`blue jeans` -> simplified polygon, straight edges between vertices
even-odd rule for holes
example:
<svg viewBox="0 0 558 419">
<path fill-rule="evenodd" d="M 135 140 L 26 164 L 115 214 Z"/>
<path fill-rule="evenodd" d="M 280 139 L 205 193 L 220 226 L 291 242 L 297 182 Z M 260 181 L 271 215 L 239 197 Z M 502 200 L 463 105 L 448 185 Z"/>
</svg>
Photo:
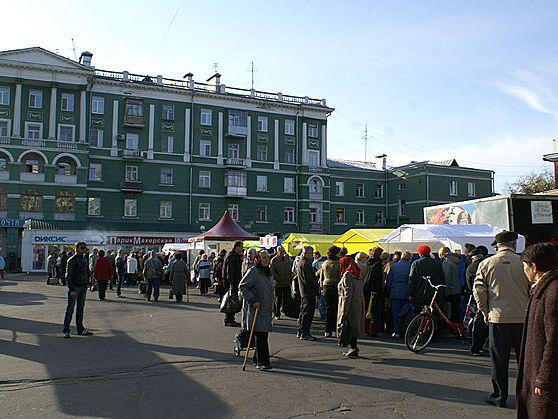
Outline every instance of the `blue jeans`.
<svg viewBox="0 0 558 419">
<path fill-rule="evenodd" d="M 160 279 L 158 278 L 148 278 L 147 295 L 147 300 L 151 299 L 151 296 L 153 292 L 153 297 L 156 302 L 159 298 L 160 292 Z"/>
<path fill-rule="evenodd" d="M 327 312 L 327 310 L 323 294 L 323 291 L 320 291 L 319 297 L 318 308 L 320 315 L 320 316 L 323 320 L 326 316 Z"/>
<path fill-rule="evenodd" d="M 407 304 L 408 300 L 404 299 L 391 299 L 391 305 L 393 324 L 393 329 L 394 333 L 396 333 L 400 335 L 405 332 L 402 328 L 402 319 L 399 319 L 399 315 L 403 307 Z"/>
<path fill-rule="evenodd" d="M 76 304 L 77 303 L 76 319 L 76 323 L 77 333 L 81 333 L 84 329 L 83 322 L 83 318 L 84 308 L 87 290 L 86 286 L 82 287 L 75 287 L 74 291 L 76 292 L 78 298 L 74 299 L 70 296 L 70 291 L 68 291 L 68 299 L 63 328 L 63 333 L 70 333 L 70 326 Z"/>
</svg>

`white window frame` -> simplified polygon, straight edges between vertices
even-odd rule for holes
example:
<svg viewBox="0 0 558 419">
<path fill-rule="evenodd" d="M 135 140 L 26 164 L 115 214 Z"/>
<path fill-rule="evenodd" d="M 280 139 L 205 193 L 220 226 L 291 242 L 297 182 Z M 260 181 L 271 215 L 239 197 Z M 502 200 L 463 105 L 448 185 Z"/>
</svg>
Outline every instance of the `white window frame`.
<svg viewBox="0 0 558 419">
<path fill-rule="evenodd" d="M 231 217 L 234 221 L 238 221 L 239 219 L 239 204 L 233 204 L 235 203 L 231 204 L 228 204 L 227 209 Z"/>
<path fill-rule="evenodd" d="M 138 166 L 132 165 L 126 165 L 125 168 L 125 180 L 129 182 L 135 182 L 139 181 L 139 171 Z"/>
<path fill-rule="evenodd" d="M 104 135 L 104 130 L 102 129 L 90 127 L 90 139 L 89 143 L 90 147 L 97 148 L 101 148 L 103 147 Z M 95 143 L 92 142 L 93 137 L 92 133 L 96 132 L 97 134 L 96 138 L 95 139 Z"/>
<path fill-rule="evenodd" d="M 174 121 L 175 119 L 174 105 L 170 104 L 163 104 L 162 107 L 162 118 L 163 120 Z"/>
<path fill-rule="evenodd" d="M 32 89 L 30 91 L 29 89 L 28 107 L 34 109 L 40 109 L 42 108 L 43 98 L 43 90 Z M 37 107 L 37 98 L 39 98 L 40 103 Z M 33 103 L 32 104 L 31 98 L 34 97 Z"/>
<path fill-rule="evenodd" d="M 88 180 L 93 181 L 101 181 L 102 179 L 102 164 L 100 163 L 90 163 L 89 166 L 88 176 Z"/>
<path fill-rule="evenodd" d="M 291 164 L 295 164 L 295 153 L 294 149 L 288 149 L 284 151 L 285 164 L 286 163 Z M 292 156 L 292 158 L 287 158 L 287 155 Z"/>
<path fill-rule="evenodd" d="M 475 197 L 476 195 L 476 183 L 471 181 L 469 181 L 467 186 L 468 196 L 469 197 Z"/>
<path fill-rule="evenodd" d="M 200 118 L 200 124 L 204 126 L 211 126 L 212 124 L 212 110 L 210 109 L 203 108 L 201 109 Z"/>
<path fill-rule="evenodd" d="M 256 223 L 261 222 L 268 222 L 268 210 L 267 206 L 263 205 L 257 205 L 255 209 L 256 213 L 256 220 L 255 218 Z M 263 214 L 263 217 L 260 216 Z"/>
<path fill-rule="evenodd" d="M 451 180 L 449 186 L 449 195 L 452 196 L 457 196 L 458 194 L 458 185 L 456 180 Z"/>
<path fill-rule="evenodd" d="M 160 209 L 159 218 L 162 219 L 172 219 L 173 213 L 173 202 L 171 201 L 160 201 Z"/>
<path fill-rule="evenodd" d="M 284 210 L 284 223 L 287 224 L 294 224 L 295 222 L 294 212 L 294 208 L 292 207 L 285 207 Z"/>
<path fill-rule="evenodd" d="M 285 119 L 285 124 L 284 131 L 285 135 L 295 135 L 295 121 L 293 120 L 287 119 L 286 121 Z"/>
<path fill-rule="evenodd" d="M 173 181 L 174 177 L 173 168 L 165 167 L 164 167 L 160 169 L 160 185 L 164 185 L 166 186 L 173 185 Z"/>
<path fill-rule="evenodd" d="M 385 224 L 385 218 L 383 210 L 376 210 L 375 213 L 375 224 L 377 225 L 381 225 Z"/>
<path fill-rule="evenodd" d="M 315 138 L 319 137 L 318 136 L 318 125 L 316 124 L 308 124 L 307 127 L 307 133 L 308 137 Z"/>
<path fill-rule="evenodd" d="M 234 143 L 228 145 L 228 158 L 234 158 L 236 159 L 240 158 L 240 145 L 236 143 Z"/>
<path fill-rule="evenodd" d="M 295 179 L 291 177 L 285 177 L 284 180 L 284 193 L 294 194 L 295 192 Z"/>
<path fill-rule="evenodd" d="M 6 129 L 5 135 L 3 135 L 1 129 L 0 132 L 0 137 L 10 137 L 11 131 L 11 120 L 9 119 L 0 119 L 0 123 L 6 123 L 5 131 Z"/>
<path fill-rule="evenodd" d="M 365 224 L 365 210 L 363 209 L 357 209 L 356 211 L 357 219 L 356 223 L 359 224 Z"/>
<path fill-rule="evenodd" d="M 384 189 L 385 189 L 383 184 L 376 184 L 375 187 L 374 197 L 377 199 L 381 199 L 384 198 L 384 193 L 385 193 Z"/>
<path fill-rule="evenodd" d="M 101 209 L 102 201 L 100 197 L 88 197 L 87 202 L 87 215 L 90 216 L 100 216 L 101 214 Z M 98 205 L 94 208 L 98 210 L 96 211 L 92 211 L 93 207 L 92 209 L 93 202 L 98 202 Z"/>
<path fill-rule="evenodd" d="M 265 175 L 257 175 L 256 178 L 256 191 L 259 192 L 268 192 L 268 177 Z"/>
<path fill-rule="evenodd" d="M 57 131 L 57 137 L 58 141 L 71 142 L 75 142 L 75 125 L 67 124 L 58 124 Z M 62 128 L 70 128 L 72 133 L 71 138 L 70 140 L 63 140 L 61 134 Z"/>
<path fill-rule="evenodd" d="M 199 171 L 198 174 L 198 186 L 201 188 L 211 188 L 211 171 Z"/>
<path fill-rule="evenodd" d="M 268 117 L 266 116 L 258 116 L 257 124 L 258 126 L 258 131 L 261 132 L 268 132 Z"/>
<path fill-rule="evenodd" d="M 139 134 L 133 133 L 127 133 L 126 136 L 126 149 L 131 150 L 139 150 L 140 148 L 140 143 Z M 130 147 L 131 141 L 135 141 L 136 145 L 135 147 Z"/>
<path fill-rule="evenodd" d="M 211 212 L 211 207 L 210 203 L 199 203 L 198 206 L 198 221 L 210 221 L 211 219 L 211 215 L 210 210 Z M 202 210 L 204 213 L 204 215 L 201 214 Z"/>
<path fill-rule="evenodd" d="M 259 145 L 257 146 L 256 155 L 256 160 L 259 161 L 264 162 L 268 161 L 268 148 L 267 146 Z M 260 156 L 261 152 L 265 152 L 265 159 L 261 158 L 263 156 Z"/>
<path fill-rule="evenodd" d="M 174 136 L 170 135 L 164 135 L 162 136 L 161 147 L 161 152 L 166 153 L 174 153 Z"/>
<path fill-rule="evenodd" d="M 355 186 L 355 197 L 358 198 L 364 198 L 365 196 L 365 188 L 364 183 L 356 183 Z M 360 194 L 359 192 L 360 190 Z"/>
<path fill-rule="evenodd" d="M 199 153 L 201 157 L 211 157 L 212 153 L 212 147 L 211 140 L 203 139 L 204 140 L 200 140 L 200 144 L 199 146 L 200 148 Z M 206 152 L 209 151 L 209 153 Z"/>
<path fill-rule="evenodd" d="M 135 199 L 125 199 L 124 202 L 124 217 L 131 217 L 129 218 L 137 217 L 137 200 Z"/>
<path fill-rule="evenodd" d="M 308 166 L 313 167 L 319 167 L 320 165 L 320 151 L 318 150 L 307 150 L 308 160 Z M 313 160 L 315 160 L 315 165 Z"/>
<path fill-rule="evenodd" d="M 343 181 L 336 181 L 335 184 L 335 196 L 339 196 L 341 197 L 345 196 L 344 189 L 344 185 L 345 185 Z"/>
<path fill-rule="evenodd" d="M 25 138 L 30 139 L 43 139 L 43 123 L 33 122 L 25 122 Z M 32 126 L 38 126 L 39 128 L 39 136 L 37 137 L 31 137 L 27 134 L 29 134 L 29 127 Z"/>
<path fill-rule="evenodd" d="M 10 106 L 10 102 L 11 90 L 9 86 L 0 86 L 0 105 Z"/>
<path fill-rule="evenodd" d="M 60 110 L 63 111 L 73 112 L 75 109 L 75 96 L 73 93 L 63 92 L 61 94 L 60 106 Z"/>
<path fill-rule="evenodd" d="M 344 208 L 336 208 L 335 213 L 335 224 L 346 224 L 346 209 Z M 342 213 L 342 220 L 339 220 L 338 218 L 338 214 Z"/>
<path fill-rule="evenodd" d="M 228 133 L 233 134 L 242 135 L 246 135 L 248 130 L 248 116 L 245 111 L 233 110 L 229 110 L 228 115 Z"/>
<path fill-rule="evenodd" d="M 100 96 L 93 96 L 92 98 L 91 111 L 92 114 L 96 114 L 103 115 L 104 113 L 105 98 Z"/>
</svg>

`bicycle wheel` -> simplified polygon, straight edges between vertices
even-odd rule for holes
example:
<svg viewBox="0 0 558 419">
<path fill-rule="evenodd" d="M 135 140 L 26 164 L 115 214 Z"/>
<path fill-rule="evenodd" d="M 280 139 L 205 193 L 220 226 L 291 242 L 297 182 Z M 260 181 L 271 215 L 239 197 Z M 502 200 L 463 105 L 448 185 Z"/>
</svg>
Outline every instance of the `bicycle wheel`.
<svg viewBox="0 0 558 419">
<path fill-rule="evenodd" d="M 407 348 L 411 351 L 416 353 L 421 351 L 428 346 L 433 337 L 435 329 L 435 322 L 431 313 L 421 313 L 414 318 L 409 324 L 405 333 L 405 343 Z"/>
</svg>

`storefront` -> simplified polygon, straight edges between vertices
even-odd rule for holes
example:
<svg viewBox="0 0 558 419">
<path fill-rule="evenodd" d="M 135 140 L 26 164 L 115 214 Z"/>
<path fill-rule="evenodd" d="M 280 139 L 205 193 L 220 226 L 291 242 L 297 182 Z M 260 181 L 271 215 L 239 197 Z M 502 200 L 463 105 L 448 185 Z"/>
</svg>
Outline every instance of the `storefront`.
<svg viewBox="0 0 558 419">
<path fill-rule="evenodd" d="M 21 250 L 21 240 L 22 232 L 25 226 L 26 221 L 21 219 L 4 218 L 0 218 L 0 255 L 5 258 L 6 268 L 9 271 L 19 270 L 20 266 Z"/>
</svg>

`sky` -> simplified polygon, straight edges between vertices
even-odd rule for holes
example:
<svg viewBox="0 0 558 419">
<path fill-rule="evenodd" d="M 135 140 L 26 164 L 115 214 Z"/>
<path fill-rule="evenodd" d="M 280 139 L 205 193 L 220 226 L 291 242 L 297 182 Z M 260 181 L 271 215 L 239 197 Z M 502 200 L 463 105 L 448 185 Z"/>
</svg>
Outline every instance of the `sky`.
<svg viewBox="0 0 558 419">
<path fill-rule="evenodd" d="M 162 0 L 20 1 L 2 4 L 4 16 L 11 16 L 0 25 L 1 50 L 41 46 L 73 59 L 72 38 L 77 54 L 87 49 L 93 53 L 93 65 L 98 68 L 178 78 L 191 71 L 196 81 L 204 81 L 212 74 L 216 62 L 225 85 L 250 88 L 251 78 L 250 65 L 254 62 L 255 89 L 325 99 L 335 110 L 328 120 L 328 158 L 364 160 L 364 129 L 368 132 L 368 159 L 374 161 L 374 155 L 387 153 L 389 166 L 411 161 L 456 159 L 461 166 L 495 170 L 496 192 L 501 192 L 519 176 L 552 168 L 541 160 L 543 154 L 552 152 L 558 126 L 558 4 L 552 1 L 396 1 L 316 0 L 216 1 Z"/>
</svg>

